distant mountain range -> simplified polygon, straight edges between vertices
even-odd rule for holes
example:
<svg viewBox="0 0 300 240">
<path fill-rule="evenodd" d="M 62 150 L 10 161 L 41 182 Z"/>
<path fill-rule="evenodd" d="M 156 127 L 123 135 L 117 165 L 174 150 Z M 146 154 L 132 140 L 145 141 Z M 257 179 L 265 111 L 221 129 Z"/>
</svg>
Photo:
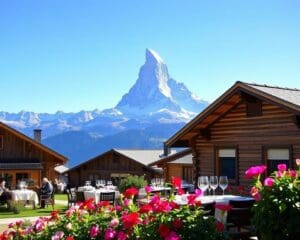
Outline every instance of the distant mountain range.
<svg viewBox="0 0 300 240">
<path fill-rule="evenodd" d="M 32 138 L 33 129 L 42 129 L 43 139 L 43 143 L 71 159 L 67 165 L 73 166 L 94 156 L 98 155 L 107 150 L 113 148 L 121 148 L 132 149 L 132 148 L 155 149 L 162 148 L 162 142 L 164 141 L 182 127 L 187 122 L 208 105 L 208 102 L 202 100 L 187 89 L 185 85 L 170 78 L 167 67 L 160 56 L 152 50 L 146 49 L 146 63 L 141 67 L 137 81 L 114 108 L 102 110 L 85 111 L 81 111 L 77 113 L 66 113 L 59 111 L 54 114 L 29 112 L 23 111 L 16 113 L 0 112 L 0 121 L 5 123 L 19 130 Z"/>
</svg>

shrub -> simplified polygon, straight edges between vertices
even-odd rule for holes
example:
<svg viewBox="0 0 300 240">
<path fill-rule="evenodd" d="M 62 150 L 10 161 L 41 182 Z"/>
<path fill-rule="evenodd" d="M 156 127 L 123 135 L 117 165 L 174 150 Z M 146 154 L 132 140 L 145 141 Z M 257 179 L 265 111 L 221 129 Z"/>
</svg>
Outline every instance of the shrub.
<svg viewBox="0 0 300 240">
<path fill-rule="evenodd" d="M 278 169 L 262 182 L 261 177 L 266 168 L 265 166 L 257 166 L 249 168 L 246 172 L 246 177 L 255 179 L 254 185 L 251 190 L 251 194 L 256 200 L 253 209 L 254 216 L 253 217 L 253 223 L 259 233 L 262 240 L 271 240 L 300 239 L 300 184 L 299 175 L 300 171 L 288 170 L 287 169 L 285 164 L 279 164 Z M 298 168 L 300 164 L 297 159 Z"/>
<path fill-rule="evenodd" d="M 161 240 L 199 240 L 203 239 L 208 240 L 218 240 L 227 239 L 227 235 L 223 232 L 224 226 L 213 218 L 204 216 L 201 207 L 201 202 L 197 200 L 197 196 L 192 194 L 188 196 L 188 205 L 182 206 L 177 205 L 172 199 L 163 199 L 156 195 L 152 197 L 149 201 L 140 206 L 134 204 L 133 199 L 137 191 L 132 188 L 126 191 L 126 197 L 122 199 L 121 205 L 112 206 L 107 202 L 101 202 L 95 205 L 92 199 L 87 200 L 72 207 L 62 216 L 56 211 L 52 212 L 50 217 L 41 217 L 32 225 L 23 230 L 21 221 L 10 225 L 10 229 L 0 234 L 0 239 L 49 239 L 58 240 L 62 239 L 69 240 L 101 239 L 110 240 L 150 240 L 154 239 Z"/>
<path fill-rule="evenodd" d="M 142 188 L 147 185 L 147 181 L 144 178 L 144 176 L 130 175 L 129 176 L 121 180 L 121 181 L 118 187 L 120 192 L 123 193 L 125 189 L 131 188 L 133 187 L 138 189 Z"/>
</svg>

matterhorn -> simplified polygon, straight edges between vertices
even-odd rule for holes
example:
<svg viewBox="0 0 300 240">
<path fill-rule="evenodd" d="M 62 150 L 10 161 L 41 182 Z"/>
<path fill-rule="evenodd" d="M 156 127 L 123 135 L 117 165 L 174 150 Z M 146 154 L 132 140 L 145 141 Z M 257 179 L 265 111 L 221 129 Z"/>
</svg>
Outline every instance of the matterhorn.
<svg viewBox="0 0 300 240">
<path fill-rule="evenodd" d="M 138 118 L 145 116 L 152 116 L 165 114 L 172 118 L 176 117 L 184 121 L 190 120 L 195 114 L 200 112 L 207 104 L 207 102 L 202 100 L 198 97 L 189 91 L 185 85 L 176 81 L 170 77 L 167 66 L 159 55 L 154 51 L 150 49 L 146 49 L 146 59 L 145 64 L 141 67 L 137 81 L 127 94 L 125 94 L 115 108 L 128 116 Z"/>
</svg>

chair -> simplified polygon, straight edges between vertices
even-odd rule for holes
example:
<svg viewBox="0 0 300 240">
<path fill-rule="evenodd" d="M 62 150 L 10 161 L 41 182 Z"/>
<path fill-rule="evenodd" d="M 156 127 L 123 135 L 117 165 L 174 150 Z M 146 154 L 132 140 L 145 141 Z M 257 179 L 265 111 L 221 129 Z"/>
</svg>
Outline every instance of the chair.
<svg viewBox="0 0 300 240">
<path fill-rule="evenodd" d="M 77 191 L 76 194 L 76 198 L 77 202 L 84 202 L 85 201 L 84 192 L 80 191 Z"/>
<path fill-rule="evenodd" d="M 215 216 L 215 202 L 212 202 L 208 203 L 204 203 L 201 205 L 204 212 L 204 215 L 207 216 Z"/>
<path fill-rule="evenodd" d="M 70 207 L 76 203 L 77 202 L 77 198 L 75 189 L 67 189 L 66 192 L 67 192 L 68 200 L 68 207 Z"/>
<path fill-rule="evenodd" d="M 231 239 L 249 239 L 254 236 L 257 236 L 256 230 L 255 230 L 254 226 L 251 225 L 251 221 L 252 215 L 251 209 L 254 203 L 254 200 L 230 200 L 229 203 L 232 207 L 232 209 L 228 212 L 227 221 L 227 228 L 229 235 Z M 233 232 L 232 229 L 236 229 Z"/>
<path fill-rule="evenodd" d="M 55 201 L 54 192 L 53 190 L 50 196 L 48 195 L 41 195 L 40 198 L 41 203 L 43 201 L 45 202 L 45 206 L 52 205 L 52 209 L 54 210 Z"/>
<path fill-rule="evenodd" d="M 100 202 L 103 201 L 107 201 L 112 205 L 116 204 L 115 203 L 115 192 L 100 192 Z"/>
</svg>

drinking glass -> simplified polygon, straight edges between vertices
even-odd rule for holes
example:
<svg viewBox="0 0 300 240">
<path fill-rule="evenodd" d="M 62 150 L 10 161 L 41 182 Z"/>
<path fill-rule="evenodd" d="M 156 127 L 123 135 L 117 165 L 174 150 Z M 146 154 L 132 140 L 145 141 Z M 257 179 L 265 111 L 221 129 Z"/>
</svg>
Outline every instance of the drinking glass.
<svg viewBox="0 0 300 240">
<path fill-rule="evenodd" d="M 96 187 L 99 188 L 100 188 L 101 184 L 101 180 L 96 180 Z"/>
<path fill-rule="evenodd" d="M 210 187 L 211 187 L 213 191 L 213 195 L 215 195 L 215 190 L 218 186 L 218 177 L 216 176 L 210 176 Z"/>
<path fill-rule="evenodd" d="M 224 190 L 227 188 L 228 184 L 228 180 L 227 176 L 220 176 L 219 181 L 219 186 L 223 191 L 223 196 L 224 194 Z"/>
<path fill-rule="evenodd" d="M 209 183 L 208 176 L 200 176 L 198 179 L 198 186 L 202 191 L 204 194 L 205 192 L 208 188 L 209 187 Z"/>
</svg>

